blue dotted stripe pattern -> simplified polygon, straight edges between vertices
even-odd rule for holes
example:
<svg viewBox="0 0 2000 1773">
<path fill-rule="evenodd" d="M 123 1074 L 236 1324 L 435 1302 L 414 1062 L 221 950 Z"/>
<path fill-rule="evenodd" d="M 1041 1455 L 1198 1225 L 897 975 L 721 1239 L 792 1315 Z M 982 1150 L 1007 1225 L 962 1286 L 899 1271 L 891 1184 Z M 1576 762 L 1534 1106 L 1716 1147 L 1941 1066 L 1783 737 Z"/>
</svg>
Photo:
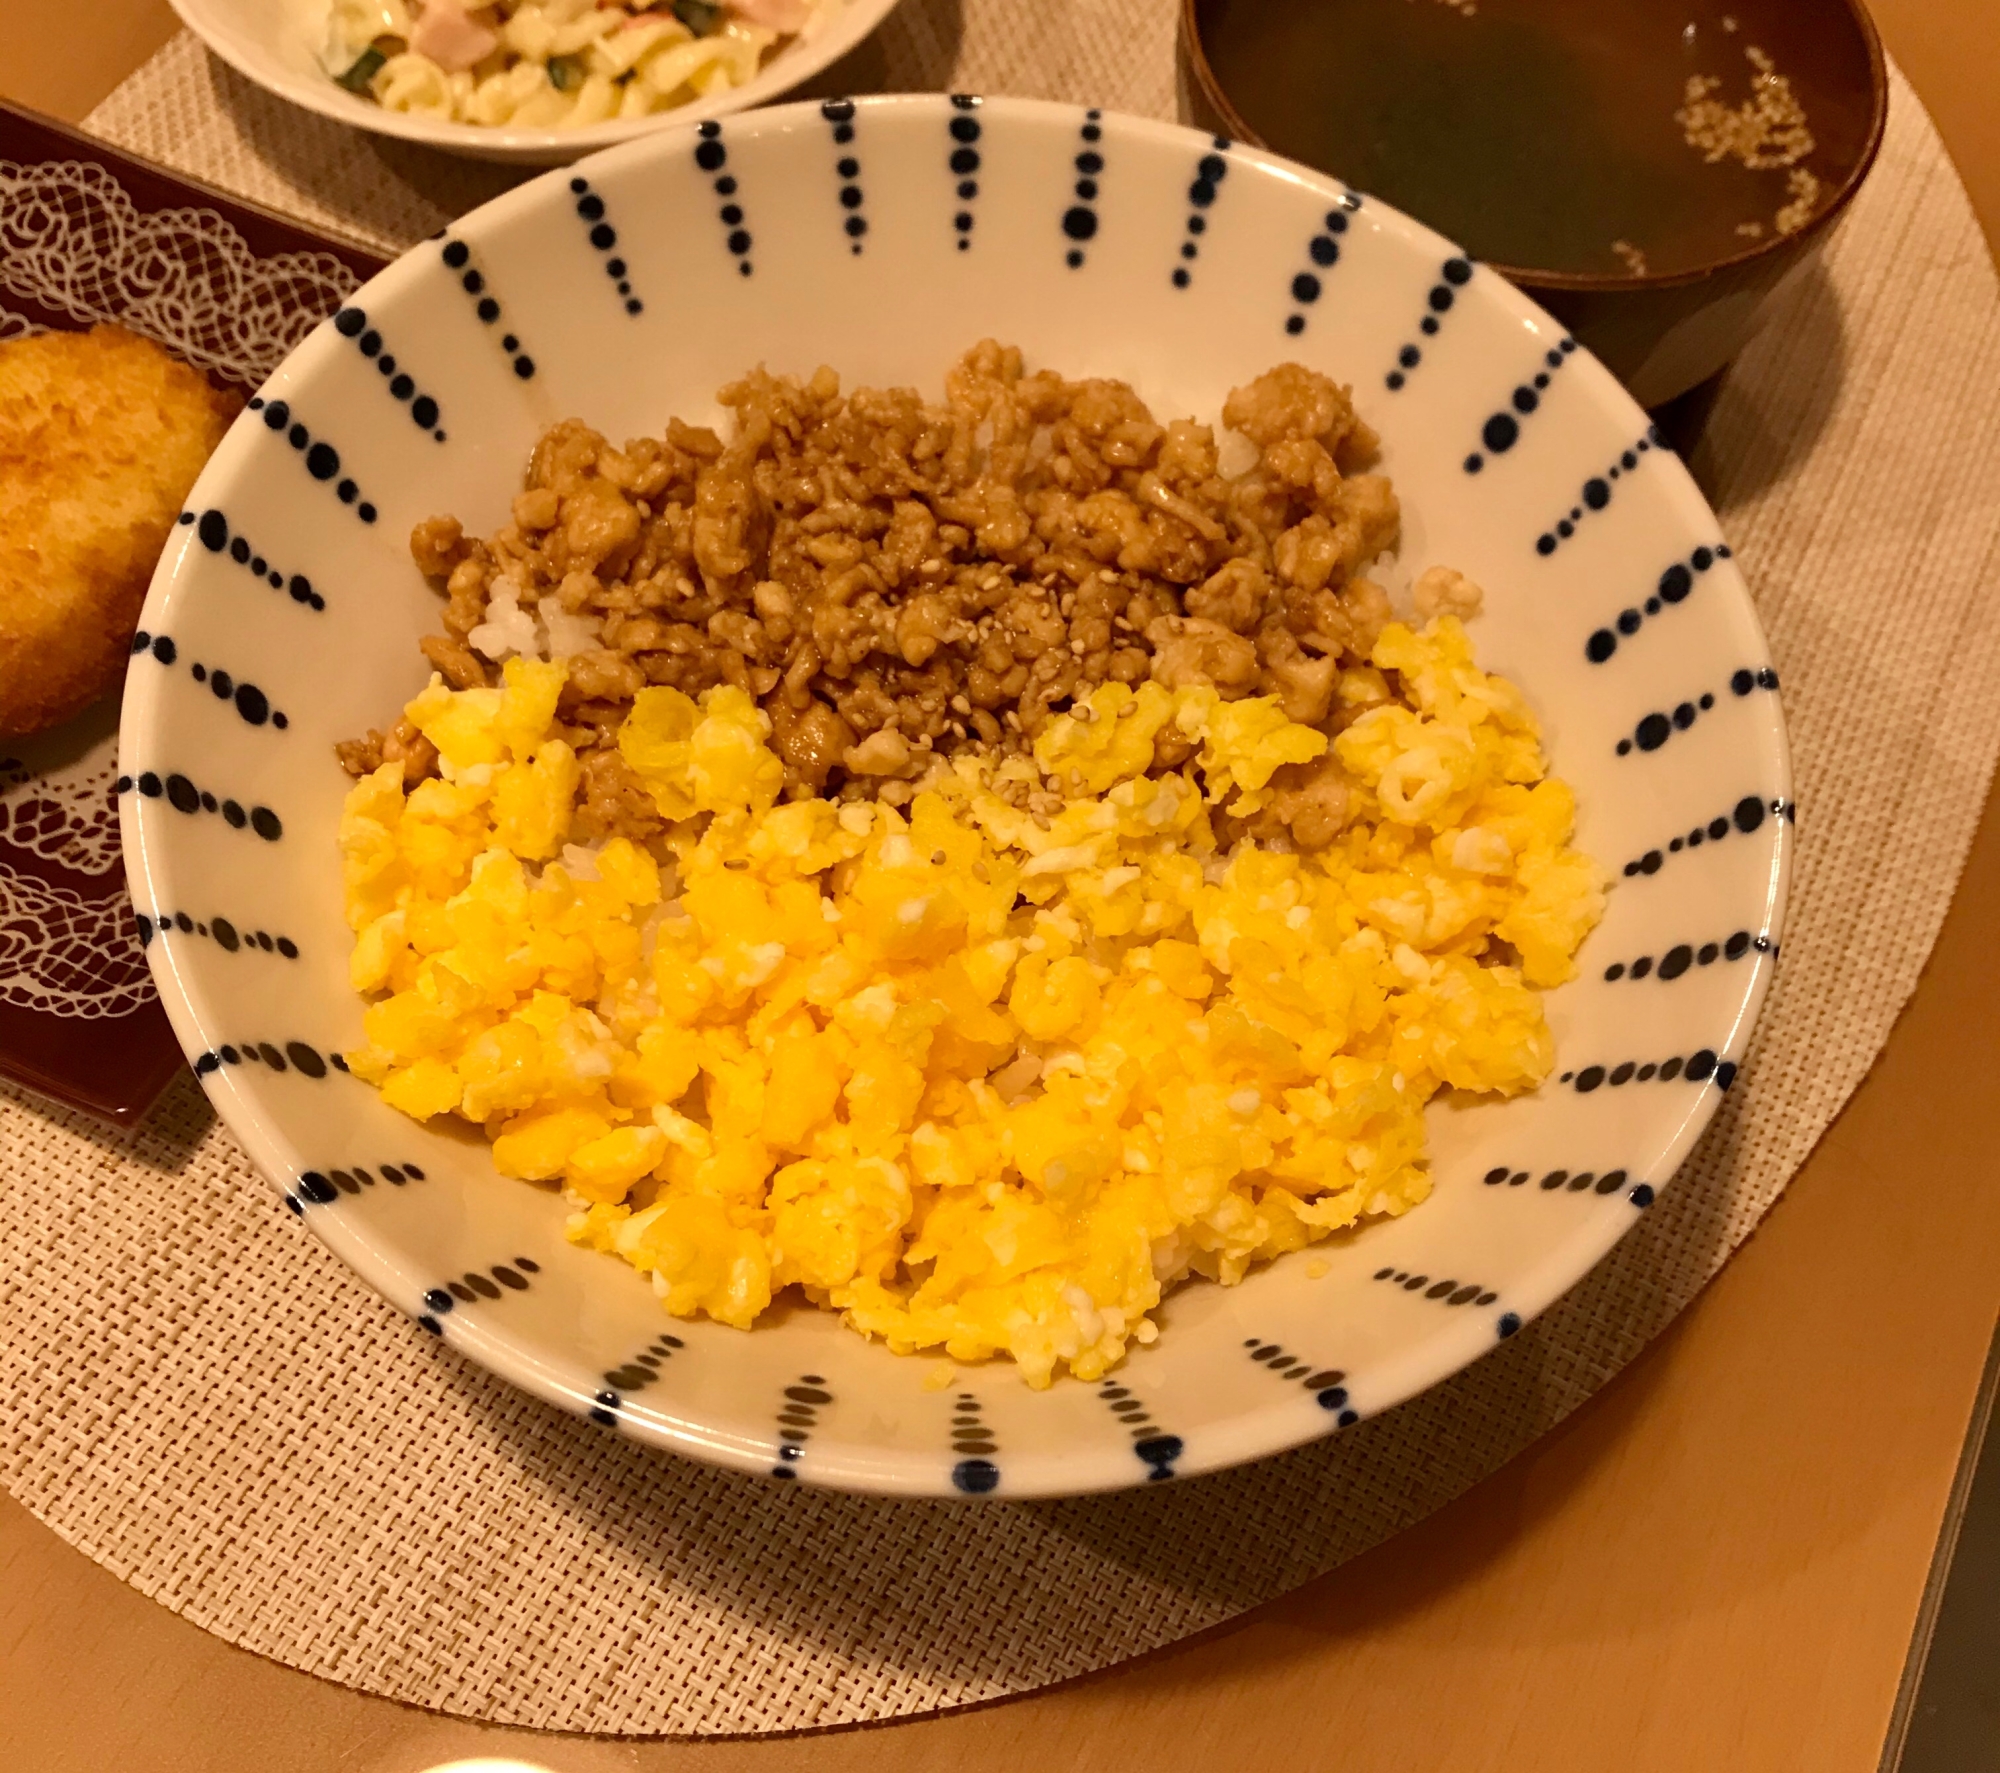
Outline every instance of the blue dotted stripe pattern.
<svg viewBox="0 0 2000 1773">
<path fill-rule="evenodd" d="M 1698 575 L 1705 575 L 1717 561 L 1733 558 L 1728 544 L 1696 547 L 1685 562 L 1676 562 L 1661 573 L 1655 591 L 1638 606 L 1627 606 L 1611 624 L 1594 630 L 1585 643 L 1586 660 L 1597 665 L 1608 662 L 1617 652 L 1621 637 L 1630 638 L 1639 632 L 1645 619 L 1682 604 L 1695 588 Z"/>
<path fill-rule="evenodd" d="M 971 94 L 952 94 L 949 101 L 954 114 L 947 119 L 947 169 L 956 182 L 953 189 L 958 204 L 951 219 L 958 252 L 969 252 L 976 223 L 975 205 L 980 189 L 977 176 L 982 166 L 981 142 L 984 130 L 977 114 L 982 100 Z"/>
<path fill-rule="evenodd" d="M 508 1292 L 529 1291 L 532 1277 L 540 1272 L 540 1265 L 529 1257 L 517 1255 L 508 1261 L 494 1264 L 486 1271 L 468 1270 L 461 1278 L 428 1289 L 422 1298 L 424 1309 L 417 1321 L 432 1334 L 442 1335 L 442 1319 L 461 1305 L 470 1305 L 482 1300 L 498 1301 Z M 404 1180 L 423 1180 L 423 1171 L 412 1165 L 394 1166 L 381 1166 L 382 1178 L 398 1184 Z M 358 1169 L 353 1173 L 364 1185 L 374 1182 L 365 1169 Z M 352 1193 L 360 1190 L 342 1181 L 343 1191 Z M 344 1173 L 333 1170 L 331 1177 L 338 1181 Z"/>
<path fill-rule="evenodd" d="M 1284 321 L 1284 332 L 1295 338 L 1304 332 L 1307 322 L 1307 310 L 1318 302 L 1324 290 L 1324 277 L 1339 262 L 1342 252 L 1342 239 L 1349 231 L 1351 215 L 1362 207 L 1362 198 L 1350 190 L 1340 198 L 1336 207 L 1325 214 L 1321 228 L 1307 243 L 1306 255 L 1311 267 L 1295 273 L 1290 282 L 1288 292 L 1293 309 Z"/>
<path fill-rule="evenodd" d="M 242 535 L 233 535 L 225 515 L 220 509 L 210 508 L 198 514 L 191 510 L 183 510 L 177 519 L 181 526 L 194 527 L 201 545 L 214 555 L 224 554 L 262 580 L 273 590 L 287 590 L 292 601 L 316 612 L 324 612 L 326 601 L 303 573 L 287 575 L 273 566 Z"/>
<path fill-rule="evenodd" d="M 1702 1048 L 1687 1056 L 1672 1056 L 1662 1061 L 1622 1061 L 1610 1066 L 1595 1064 L 1560 1074 L 1559 1083 L 1572 1087 L 1579 1094 L 1590 1094 L 1603 1087 L 1620 1088 L 1631 1083 L 1683 1081 L 1702 1086 L 1712 1079 L 1720 1090 L 1726 1092 L 1734 1082 L 1738 1068 L 1735 1062 L 1718 1056 L 1714 1049 Z"/>
<path fill-rule="evenodd" d="M 162 939 L 178 934 L 212 940 L 226 953 L 249 952 L 275 953 L 288 960 L 296 960 L 300 953 L 298 946 L 289 936 L 274 936 L 263 930 L 238 929 L 234 922 L 221 916 L 199 919 L 184 911 L 171 913 L 157 909 L 151 915 L 135 911 L 135 922 L 142 947 L 149 946 L 156 936 Z"/>
<path fill-rule="evenodd" d="M 992 1457 L 999 1451 L 997 1436 L 985 1421 L 979 1399 L 973 1393 L 960 1393 L 956 1399 L 951 1424 L 952 1451 L 958 1456 L 951 1470 L 951 1481 L 956 1489 L 965 1495 L 987 1495 L 998 1487 L 1002 1473 Z"/>
<path fill-rule="evenodd" d="M 1704 824 L 1695 826 L 1683 836 L 1676 836 L 1661 848 L 1654 848 L 1627 862 L 1622 871 L 1626 878 L 1656 874 L 1664 863 L 1666 856 L 1721 841 L 1732 834 L 1751 835 L 1761 828 L 1767 815 L 1791 823 L 1796 823 L 1796 804 L 1777 798 L 1768 800 L 1752 795 L 1740 798 L 1727 814 L 1718 814 Z"/>
<path fill-rule="evenodd" d="M 393 354 L 385 350 L 381 333 L 369 325 L 365 310 L 350 305 L 340 308 L 331 320 L 337 334 L 354 342 L 363 358 L 373 362 L 392 400 L 407 406 L 413 423 L 441 444 L 448 440 L 441 426 L 441 409 L 436 399 L 422 390 Z"/>
<path fill-rule="evenodd" d="M 1350 1426 L 1360 1418 L 1350 1404 L 1345 1371 L 1335 1368 L 1323 1368 L 1291 1353 L 1276 1342 L 1250 1336 L 1243 1343 L 1249 1359 L 1285 1381 L 1297 1383 L 1313 1395 L 1320 1407 L 1335 1415 L 1338 1427 Z"/>
<path fill-rule="evenodd" d="M 1535 553 L 1545 558 L 1553 554 L 1562 543 L 1570 539 L 1587 516 L 1604 510 L 1611 502 L 1616 482 L 1635 471 L 1646 456 L 1655 451 L 1671 453 L 1670 447 L 1658 427 L 1651 427 L 1601 473 L 1586 480 L 1580 490 L 1578 503 L 1536 538 Z"/>
<path fill-rule="evenodd" d="M 1458 253 L 1443 262 L 1437 280 L 1426 293 L 1426 311 L 1418 323 L 1418 332 L 1425 337 L 1434 337 L 1440 332 L 1444 316 L 1455 306 L 1457 292 L 1471 281 L 1474 266 L 1468 256 Z M 1406 386 L 1409 375 L 1419 367 L 1423 358 L 1423 348 L 1413 340 L 1400 346 L 1395 365 L 1384 376 L 1385 387 L 1391 392 L 1399 392 Z"/>
<path fill-rule="evenodd" d="M 739 197 L 738 180 L 727 170 L 728 152 L 719 122 L 707 120 L 697 126 L 697 139 L 693 152 L 695 163 L 703 173 L 711 176 L 714 191 L 723 201 L 718 218 L 725 231 L 725 246 L 738 265 L 739 274 L 746 278 L 753 274 L 753 263 L 750 255 L 754 244 Z"/>
<path fill-rule="evenodd" d="M 785 1404 L 777 1415 L 778 1429 L 777 1463 L 771 1470 L 771 1476 L 781 1479 L 794 1479 L 821 1409 L 833 1402 L 833 1398 L 822 1376 L 808 1374 L 784 1391 Z"/>
<path fill-rule="evenodd" d="M 1592 1193 L 1602 1196 L 1614 1195 L 1624 1188 L 1629 1178 L 1626 1170 L 1620 1168 L 1598 1173 L 1587 1170 L 1572 1172 L 1565 1169 L 1550 1170 L 1541 1175 L 1537 1186 L 1544 1192 Z M 1487 1171 L 1482 1180 L 1487 1187 L 1523 1188 L 1533 1179 L 1529 1171 L 1501 1164 Z"/>
<path fill-rule="evenodd" d="M 145 799 L 163 799 L 176 811 L 190 815 L 218 813 L 232 829 L 249 829 L 265 841 L 278 842 L 284 833 L 281 819 L 272 809 L 257 804 L 247 808 L 233 798 L 222 798 L 197 786 L 190 778 L 177 772 L 162 774 L 147 770 L 135 776 L 119 775 L 113 786 L 119 797 L 135 791 Z"/>
<path fill-rule="evenodd" d="M 662 1333 L 630 1360 L 602 1374 L 605 1384 L 621 1394 L 643 1390 L 657 1379 L 661 1367 L 685 1346 L 682 1339 L 670 1333 Z"/>
<path fill-rule="evenodd" d="M 1678 943 L 1669 947 L 1656 959 L 1650 955 L 1641 955 L 1629 963 L 1615 962 L 1606 967 L 1602 977 L 1606 983 L 1653 978 L 1670 984 L 1695 968 L 1707 968 L 1719 959 L 1733 963 L 1753 953 L 1776 956 L 1777 946 L 1768 936 L 1740 929 L 1719 941 L 1709 940 L 1698 944 Z"/>
<path fill-rule="evenodd" d="M 332 1205 L 342 1194 L 357 1195 L 376 1184 L 378 1178 L 398 1187 L 426 1180 L 426 1172 L 415 1163 L 380 1163 L 373 1169 L 364 1165 L 303 1171 L 285 1195 L 285 1204 L 293 1213 L 302 1215 L 308 1206 Z"/>
<path fill-rule="evenodd" d="M 1679 702 L 1670 712 L 1651 712 L 1640 720 L 1630 737 L 1620 739 L 1614 748 L 1617 756 L 1658 751 L 1675 733 L 1690 730 L 1700 715 L 1714 709 L 1717 698 L 1713 692 L 1703 692 L 1697 699 Z M 1730 693 L 1740 700 L 1758 690 L 1776 691 L 1779 686 L 1776 672 L 1768 667 L 1755 668 L 1743 667 L 1732 674 L 1729 685 Z"/>
<path fill-rule="evenodd" d="M 1145 1404 L 1126 1387 L 1113 1380 L 1106 1380 L 1097 1392 L 1132 1438 L 1134 1454 L 1148 1470 L 1147 1482 L 1164 1481 L 1174 1476 L 1174 1466 L 1185 1450 L 1181 1437 L 1164 1432 L 1153 1419 Z"/>
<path fill-rule="evenodd" d="M 1099 224 L 1095 204 L 1099 194 L 1099 178 L 1106 168 L 1102 148 L 1101 110 L 1092 108 L 1085 112 L 1079 132 L 1080 148 L 1072 161 L 1077 177 L 1072 188 L 1073 202 L 1063 211 L 1060 230 L 1071 244 L 1066 253 L 1066 264 L 1072 269 L 1080 269 L 1086 261 L 1085 247 L 1096 235 Z"/>
<path fill-rule="evenodd" d="M 486 272 L 474 263 L 471 247 L 465 240 L 442 236 L 440 253 L 443 264 L 455 274 L 461 288 L 474 302 L 474 312 L 481 323 L 490 329 L 502 326 L 502 305 L 492 292 Z M 536 372 L 534 360 L 524 350 L 517 333 L 503 329 L 498 334 L 499 343 L 516 377 L 523 380 L 532 379 Z"/>
<path fill-rule="evenodd" d="M 862 170 L 860 159 L 850 151 L 856 140 L 856 107 L 851 99 L 836 98 L 824 101 L 820 107 L 822 117 L 828 123 L 835 146 L 842 151 L 835 164 L 835 172 L 838 179 L 837 201 L 842 214 L 841 226 L 851 254 L 857 256 L 862 253 L 869 224 L 864 212 L 865 194 L 860 181 Z"/>
<path fill-rule="evenodd" d="M 636 295 L 630 277 L 628 264 L 618 251 L 619 239 L 615 226 L 610 222 L 604 198 L 594 190 L 586 177 L 577 174 L 568 181 L 576 215 L 585 228 L 588 243 L 600 256 L 605 274 L 612 284 L 626 314 L 636 318 L 644 312 L 644 301 Z"/>
<path fill-rule="evenodd" d="M 1465 457 L 1462 465 L 1467 475 L 1483 472 L 1490 457 L 1505 455 L 1520 439 L 1523 422 L 1537 412 L 1554 376 L 1569 362 L 1577 348 L 1575 339 L 1565 336 L 1545 352 L 1540 366 L 1529 377 L 1516 384 L 1504 406 L 1490 414 L 1481 426 L 1480 439 L 1484 452 L 1474 450 Z"/>
<path fill-rule="evenodd" d="M 283 711 L 273 709 L 266 693 L 253 684 L 237 680 L 226 670 L 192 661 L 190 671 L 196 683 L 205 683 L 217 699 L 230 703 L 247 724 L 258 727 L 269 726 L 281 731 L 288 729 L 290 719 Z M 171 636 L 139 630 L 134 635 L 130 650 L 133 656 L 149 655 L 165 667 L 175 666 L 180 652 Z"/>
<path fill-rule="evenodd" d="M 1174 288 L 1187 289 L 1193 280 L 1190 267 L 1199 257 L 1201 238 L 1208 228 L 1208 213 L 1216 202 L 1229 168 L 1224 156 L 1231 145 L 1229 137 L 1217 135 L 1210 141 L 1214 152 L 1202 156 L 1197 162 L 1187 195 L 1190 210 L 1185 223 L 1186 238 L 1179 247 L 1179 257 L 1183 262 L 1172 270 L 1170 280 Z"/>
<path fill-rule="evenodd" d="M 1412 1294 L 1420 1293 L 1427 1299 L 1454 1307 L 1470 1304 L 1482 1308 L 1489 1307 L 1497 1301 L 1498 1293 L 1475 1283 L 1462 1282 L 1454 1278 L 1435 1278 L 1429 1274 L 1385 1266 L 1374 1273 L 1372 1280 L 1393 1284 Z"/>
<path fill-rule="evenodd" d="M 260 395 L 248 401 L 249 411 L 260 414 L 267 429 L 285 439 L 299 456 L 312 479 L 332 486 L 339 501 L 355 510 L 362 523 L 373 525 L 379 516 L 376 506 L 362 495 L 357 481 L 342 473 L 342 461 L 338 450 L 323 438 L 315 439 L 306 425 L 294 416 L 288 402 L 281 399 L 267 401 Z"/>
<path fill-rule="evenodd" d="M 271 1041 L 249 1041 L 225 1044 L 200 1054 L 192 1064 L 197 1077 L 208 1077 L 226 1065 L 261 1064 L 278 1074 L 290 1070 L 315 1081 L 325 1079 L 330 1069 L 345 1071 L 345 1064 L 335 1055 L 331 1060 L 308 1043 L 294 1039 L 280 1045 Z"/>
</svg>

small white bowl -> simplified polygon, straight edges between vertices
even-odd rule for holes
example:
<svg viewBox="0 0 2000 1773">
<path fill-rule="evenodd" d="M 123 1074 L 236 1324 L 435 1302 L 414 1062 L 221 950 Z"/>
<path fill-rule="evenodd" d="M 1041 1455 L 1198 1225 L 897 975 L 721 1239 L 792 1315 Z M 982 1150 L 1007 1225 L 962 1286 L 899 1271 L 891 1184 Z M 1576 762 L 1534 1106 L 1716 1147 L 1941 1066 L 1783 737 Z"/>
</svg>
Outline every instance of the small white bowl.
<svg viewBox="0 0 2000 1773">
<path fill-rule="evenodd" d="M 551 167 L 672 125 L 696 122 L 767 104 L 815 76 L 852 50 L 892 12 L 899 0 L 825 0 L 807 32 L 778 52 L 752 81 L 721 94 L 639 119 L 611 121 L 573 130 L 488 127 L 390 111 L 338 85 L 319 63 L 317 51 L 325 28 L 326 0 L 169 0 L 182 22 L 228 65 L 268 91 L 323 116 L 376 133 L 489 160 Z"/>
<path fill-rule="evenodd" d="M 1790 774 L 1769 655 L 1740 574 L 1696 485 L 1613 378 L 1506 281 L 1407 218 L 1294 165 L 1183 129 L 1045 103 L 932 96 L 790 106 L 657 136 L 527 184 L 466 217 L 374 279 L 287 359 L 208 464 L 154 579 L 124 700 L 121 758 L 126 864 L 163 1002 L 216 1107 L 287 1206 L 393 1303 L 468 1357 L 613 1432 L 749 1471 L 898 1495 L 1048 1496 L 1183 1477 L 1275 1452 L 1382 1411 L 1476 1359 L 1583 1277 L 1664 1189 L 1734 1078 L 1773 967 L 1790 855 Z M 1579 841 L 1619 877 L 1578 979 L 1548 998 L 1558 1070 L 1533 1096 L 1430 1111 L 1435 1192 L 1419 1209 L 1274 1263 L 1233 1289 L 1196 1281 L 1169 1295 L 1159 1339 L 1098 1383 L 1030 1391 L 1003 1361 L 928 1386 L 936 1361 L 896 1356 L 809 1307 L 781 1308 L 753 1332 L 667 1318 L 635 1270 L 565 1243 L 560 1199 L 497 1175 L 483 1141 L 402 1118 L 329 1057 L 360 1044 L 362 1005 L 349 986 L 335 831 L 347 785 L 331 746 L 386 719 L 428 676 L 415 644 L 439 615 L 406 550 L 413 523 L 449 511 L 481 534 L 503 522 L 529 448 L 548 425 L 575 414 L 617 439 L 716 416 L 713 391 L 751 366 L 932 391 L 964 348 L 985 336 L 1020 344 L 1032 365 L 1129 380 L 1159 414 L 1216 417 L 1228 389 L 1289 358 L 1351 382 L 1404 502 L 1404 567 L 1456 564 L 1487 588 L 1478 654 L 1521 684 L 1581 805 Z"/>
</svg>

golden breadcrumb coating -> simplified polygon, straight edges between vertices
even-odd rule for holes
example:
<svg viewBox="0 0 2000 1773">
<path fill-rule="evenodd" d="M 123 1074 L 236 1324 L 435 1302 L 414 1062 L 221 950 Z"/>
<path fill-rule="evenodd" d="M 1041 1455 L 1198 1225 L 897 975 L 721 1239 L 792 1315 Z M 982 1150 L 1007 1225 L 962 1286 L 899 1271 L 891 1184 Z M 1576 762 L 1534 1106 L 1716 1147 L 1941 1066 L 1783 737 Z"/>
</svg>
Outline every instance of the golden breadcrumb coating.
<svg viewBox="0 0 2000 1773">
<path fill-rule="evenodd" d="M 241 404 L 154 344 L 119 327 L 101 324 L 86 334 L 49 333 L 0 344 L 0 735 L 25 735 L 56 725 L 118 686 L 150 577 L 186 494 Z"/>
</svg>

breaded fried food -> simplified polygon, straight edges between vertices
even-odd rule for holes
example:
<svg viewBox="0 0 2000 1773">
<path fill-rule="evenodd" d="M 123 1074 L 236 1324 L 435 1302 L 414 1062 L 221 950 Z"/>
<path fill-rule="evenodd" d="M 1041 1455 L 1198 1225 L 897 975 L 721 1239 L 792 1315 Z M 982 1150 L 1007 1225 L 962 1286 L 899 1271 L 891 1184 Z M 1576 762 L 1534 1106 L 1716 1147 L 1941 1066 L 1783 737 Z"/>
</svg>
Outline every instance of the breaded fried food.
<svg viewBox="0 0 2000 1773">
<path fill-rule="evenodd" d="M 0 344 L 0 735 L 30 735 L 70 717 L 119 684 L 148 582 L 186 494 L 241 404 L 152 343 L 114 325 L 99 325 L 86 334 L 48 333 Z"/>
</svg>

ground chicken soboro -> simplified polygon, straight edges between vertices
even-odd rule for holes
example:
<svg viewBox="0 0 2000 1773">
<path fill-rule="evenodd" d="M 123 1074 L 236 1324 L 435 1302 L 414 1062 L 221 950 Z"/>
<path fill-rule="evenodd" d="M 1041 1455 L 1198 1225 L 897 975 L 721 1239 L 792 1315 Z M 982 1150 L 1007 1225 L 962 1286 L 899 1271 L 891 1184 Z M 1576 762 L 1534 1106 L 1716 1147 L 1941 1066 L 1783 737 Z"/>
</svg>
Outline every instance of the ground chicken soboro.
<svg viewBox="0 0 2000 1773">
<path fill-rule="evenodd" d="M 1390 614 L 1387 597 L 1360 572 L 1398 537 L 1398 504 L 1386 478 L 1365 471 L 1378 445 L 1341 386 L 1296 364 L 1281 365 L 1231 395 L 1221 415 L 1245 459 L 1229 474 L 1213 428 L 1186 419 L 1160 423 L 1125 383 L 1025 373 L 1019 350 L 986 341 L 949 372 L 942 407 L 907 389 L 842 391 L 830 368 L 803 382 L 758 370 L 720 393 L 738 420 L 733 441 L 682 423 L 618 449 L 577 420 L 557 426 L 535 448 L 508 526 L 480 541 L 447 516 L 418 525 L 411 542 L 417 565 L 447 592 L 442 635 L 423 642 L 424 655 L 453 687 L 485 685 L 514 652 L 568 658 L 563 716 L 576 730 L 585 787 L 583 837 L 656 837 L 661 823 L 617 752 L 616 734 L 638 689 L 663 684 L 694 694 L 724 682 L 749 690 L 772 720 L 790 797 L 826 793 L 905 804 L 933 757 L 970 745 L 1019 752 L 1062 710 L 1105 681 L 1213 687 L 1226 699 L 1275 694 L 1290 719 L 1332 731 L 1364 710 L 1332 705 L 1339 669 L 1364 660 Z M 1338 831 L 1345 793 L 1327 764 L 1292 771 L 1256 833 L 1318 846 Z M 351 774 L 400 758 L 414 783 L 435 768 L 435 755 L 408 723 L 341 748 Z"/>
</svg>

